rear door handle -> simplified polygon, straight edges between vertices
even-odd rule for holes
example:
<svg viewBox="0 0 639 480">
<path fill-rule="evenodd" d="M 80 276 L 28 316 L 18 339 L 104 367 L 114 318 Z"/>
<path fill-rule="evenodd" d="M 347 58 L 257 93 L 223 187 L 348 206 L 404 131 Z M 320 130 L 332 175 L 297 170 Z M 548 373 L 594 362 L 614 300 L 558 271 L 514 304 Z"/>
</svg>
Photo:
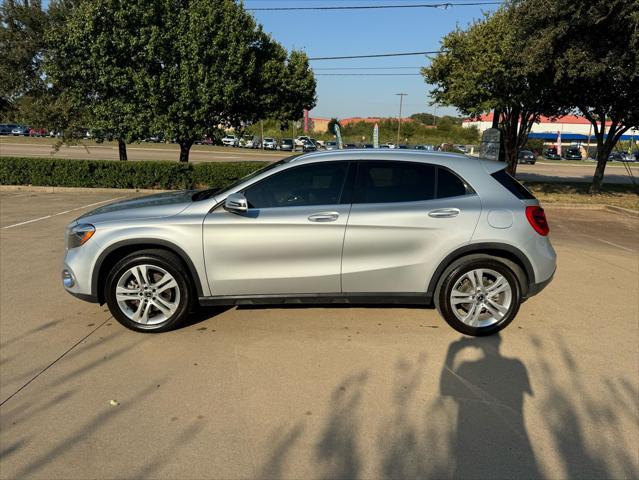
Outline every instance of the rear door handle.
<svg viewBox="0 0 639 480">
<path fill-rule="evenodd" d="M 339 213 L 335 212 L 322 212 L 313 214 L 308 217 L 308 220 L 314 222 L 331 222 L 336 221 L 339 217 Z"/>
<path fill-rule="evenodd" d="M 456 217 L 461 211 L 457 208 L 445 208 L 433 210 L 428 213 L 429 216 L 435 218 L 445 218 Z"/>
</svg>

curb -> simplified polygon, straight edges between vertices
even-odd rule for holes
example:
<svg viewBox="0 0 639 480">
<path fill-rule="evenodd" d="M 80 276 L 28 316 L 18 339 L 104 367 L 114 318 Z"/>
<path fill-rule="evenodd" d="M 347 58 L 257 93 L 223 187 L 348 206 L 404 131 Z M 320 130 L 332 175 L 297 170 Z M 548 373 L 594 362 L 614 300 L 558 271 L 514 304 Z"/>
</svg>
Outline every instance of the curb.
<svg viewBox="0 0 639 480">
<path fill-rule="evenodd" d="M 26 185 L 0 185 L 0 192 L 7 192 L 18 191 L 40 193 L 92 193 L 110 193 L 114 192 L 131 193 L 138 193 L 149 194 L 167 192 L 171 190 L 151 189 L 127 189 L 105 188 L 72 187 L 37 186 Z"/>
</svg>

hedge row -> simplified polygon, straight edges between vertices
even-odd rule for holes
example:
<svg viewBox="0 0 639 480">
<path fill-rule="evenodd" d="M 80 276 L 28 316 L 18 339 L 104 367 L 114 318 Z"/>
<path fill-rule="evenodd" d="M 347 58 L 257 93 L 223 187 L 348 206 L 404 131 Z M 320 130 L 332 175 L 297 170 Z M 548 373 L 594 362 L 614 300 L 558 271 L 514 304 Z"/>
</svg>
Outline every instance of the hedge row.
<svg viewBox="0 0 639 480">
<path fill-rule="evenodd" d="M 162 189 L 216 188 L 221 187 L 242 177 L 265 165 L 265 162 L 215 162 L 194 164 L 163 161 L 108 161 L 12 157 L 0 157 L 0 184 L 9 185 L 60 186 L 68 187 Z"/>
</svg>

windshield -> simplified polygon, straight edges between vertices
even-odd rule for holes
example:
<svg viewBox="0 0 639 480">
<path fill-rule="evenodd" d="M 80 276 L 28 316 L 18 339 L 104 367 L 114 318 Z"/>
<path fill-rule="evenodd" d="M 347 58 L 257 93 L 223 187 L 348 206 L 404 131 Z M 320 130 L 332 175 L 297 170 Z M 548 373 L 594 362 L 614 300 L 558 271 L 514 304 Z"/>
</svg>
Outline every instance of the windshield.
<svg viewBox="0 0 639 480">
<path fill-rule="evenodd" d="M 294 155 L 270 164 L 247 175 L 231 183 L 219 188 L 212 188 L 199 191 L 194 193 L 192 197 L 192 201 L 198 201 L 210 198 L 217 193 L 229 190 L 244 182 L 249 180 L 263 173 L 279 166 L 292 160 L 297 155 Z"/>
</svg>

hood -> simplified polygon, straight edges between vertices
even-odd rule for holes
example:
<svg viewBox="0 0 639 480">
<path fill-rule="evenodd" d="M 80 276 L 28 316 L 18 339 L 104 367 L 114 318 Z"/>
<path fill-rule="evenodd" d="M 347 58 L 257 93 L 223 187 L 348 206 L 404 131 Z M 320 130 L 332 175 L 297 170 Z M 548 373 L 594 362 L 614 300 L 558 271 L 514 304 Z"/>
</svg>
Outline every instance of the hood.
<svg viewBox="0 0 639 480">
<path fill-rule="evenodd" d="M 93 223 L 146 218 L 155 218 L 166 217 L 176 215 L 182 211 L 192 203 L 192 195 L 196 192 L 193 190 L 185 190 L 183 191 L 163 193 L 128 199 L 123 200 L 102 206 L 83 215 L 77 219 L 77 221 L 89 223 Z"/>
</svg>

